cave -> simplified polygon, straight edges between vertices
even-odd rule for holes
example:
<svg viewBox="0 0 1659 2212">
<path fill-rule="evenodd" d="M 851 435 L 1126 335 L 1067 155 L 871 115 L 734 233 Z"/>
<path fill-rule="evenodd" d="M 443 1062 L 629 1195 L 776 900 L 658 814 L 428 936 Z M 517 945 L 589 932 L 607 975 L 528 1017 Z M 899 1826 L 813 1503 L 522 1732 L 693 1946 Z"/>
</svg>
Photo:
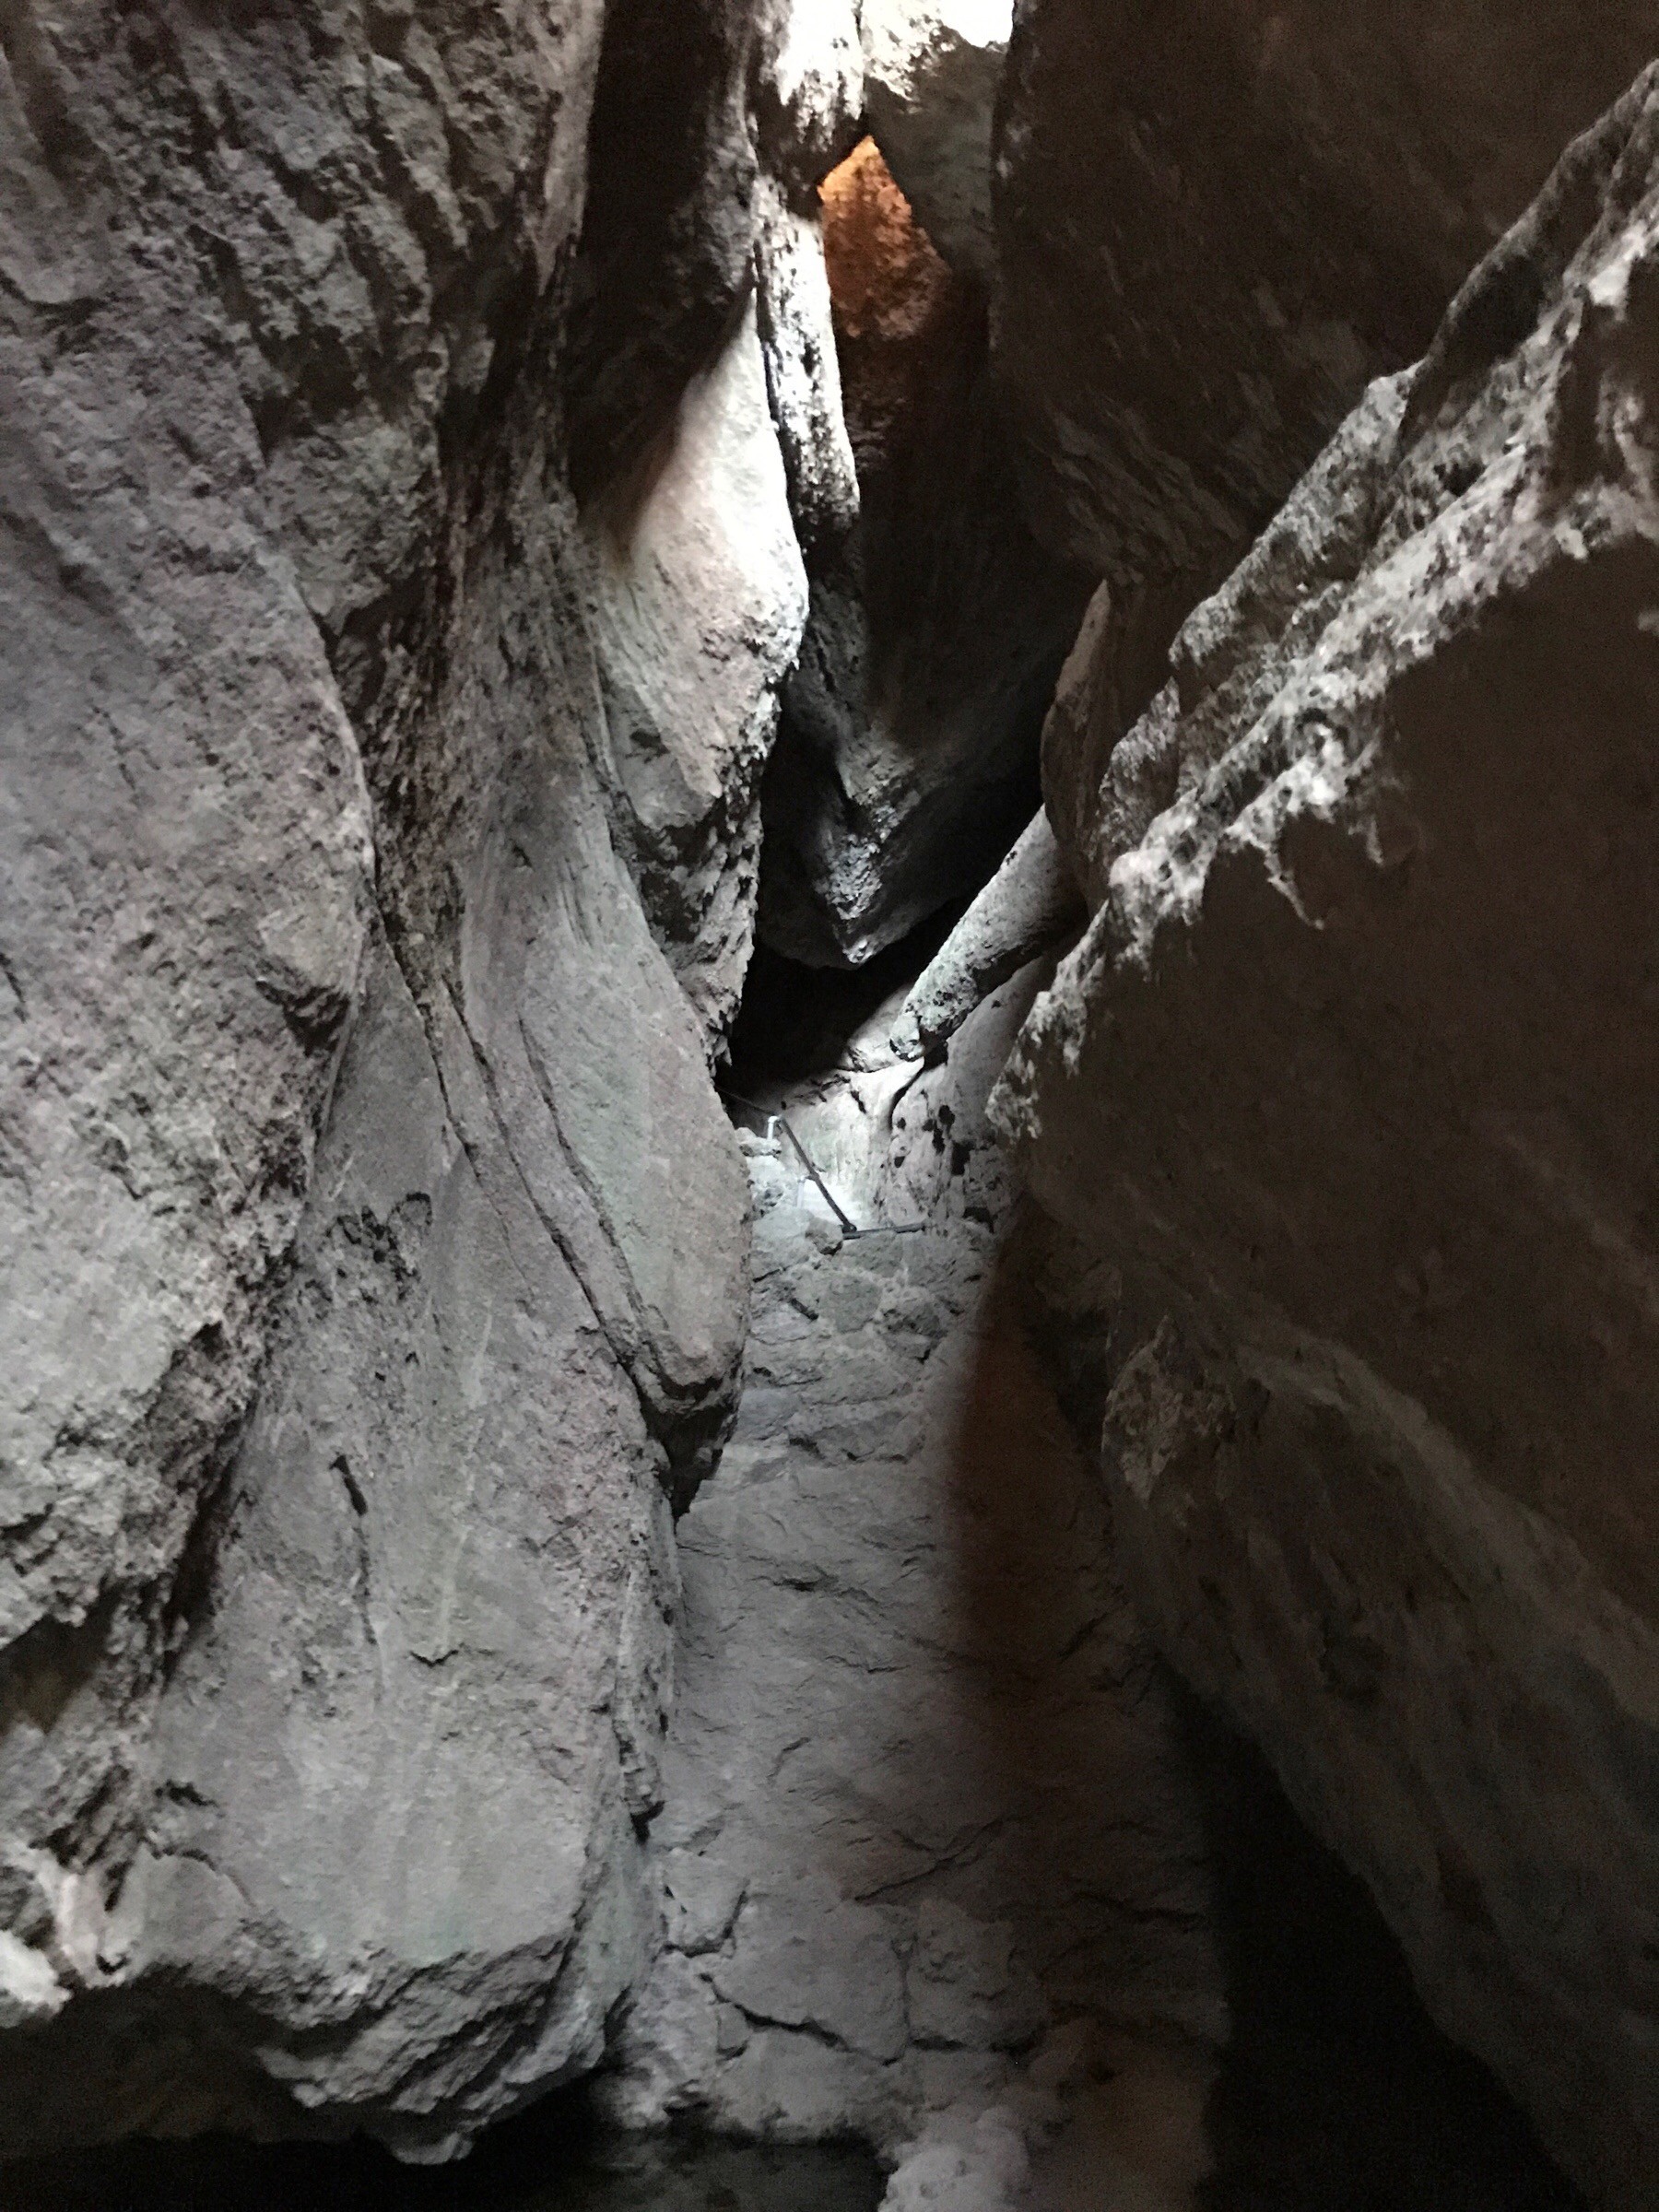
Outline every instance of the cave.
<svg viewBox="0 0 1659 2212">
<path fill-rule="evenodd" d="M 1659 2198 L 1659 59 L 1635 1 L 1134 8 L 1075 0 L 283 0 L 253 7 L 0 0 L 0 1225 L 6 1388 L 0 1455 L 0 2208 L 553 2212 L 1646 2212 Z"/>
</svg>

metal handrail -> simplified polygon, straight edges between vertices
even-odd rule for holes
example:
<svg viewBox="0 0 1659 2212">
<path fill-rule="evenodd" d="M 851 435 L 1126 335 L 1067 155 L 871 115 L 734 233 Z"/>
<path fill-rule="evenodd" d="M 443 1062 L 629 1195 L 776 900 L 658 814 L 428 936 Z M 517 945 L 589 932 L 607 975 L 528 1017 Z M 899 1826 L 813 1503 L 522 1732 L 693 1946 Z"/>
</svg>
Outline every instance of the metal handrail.
<svg viewBox="0 0 1659 2212">
<path fill-rule="evenodd" d="M 769 1109 L 735 1092 L 723 1094 L 733 1103 L 767 1119 L 773 1126 L 781 1124 L 806 1172 L 841 1224 L 845 1238 L 850 1241 L 887 1233 L 901 1235 L 922 1233 L 928 1224 L 924 1220 L 908 1223 L 881 1222 L 865 1228 L 857 1225 L 834 1196 L 785 1113 Z"/>
</svg>

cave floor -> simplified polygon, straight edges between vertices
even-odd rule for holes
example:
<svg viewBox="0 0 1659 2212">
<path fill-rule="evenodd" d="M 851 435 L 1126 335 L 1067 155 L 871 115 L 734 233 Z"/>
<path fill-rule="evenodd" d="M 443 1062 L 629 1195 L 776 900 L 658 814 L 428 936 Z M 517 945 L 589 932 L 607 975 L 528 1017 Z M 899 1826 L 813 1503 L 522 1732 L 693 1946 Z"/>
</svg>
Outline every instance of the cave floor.
<svg viewBox="0 0 1659 2212">
<path fill-rule="evenodd" d="M 1574 2203 L 1488 2077 L 1435 2034 L 1369 1900 L 1299 1828 L 1261 1763 L 1191 1709 L 1145 1642 L 1116 1578 L 1103 1485 L 1062 1409 L 1029 1294 L 1031 1251 L 983 1117 L 989 1083 L 1045 971 L 1034 968 L 989 999 L 941 1064 L 921 1072 L 883 1052 L 888 1002 L 808 1075 L 745 1070 L 740 1122 L 756 1206 L 753 1332 L 738 1425 L 719 1468 L 681 1522 L 676 1704 L 653 1838 L 669 1944 L 630 2029 L 621 2077 L 634 2117 L 670 2123 L 667 2135 L 618 2136 L 570 2092 L 496 2132 L 460 2167 L 399 2170 L 377 2148 L 140 2145 L 0 2173 L 0 2212 L 283 2212 L 288 2206 L 488 2212 L 874 2212 L 897 2161 L 892 2205 L 968 2212 L 1567 2212 Z M 783 2133 L 824 2139 L 762 2148 L 724 2136 Z M 783 1112 L 831 1191 L 826 1199 L 778 1118 Z M 847 1237 L 835 1207 L 888 1233 Z"/>
<path fill-rule="evenodd" d="M 722 1465 L 679 1526 L 683 1606 L 663 1813 L 656 1827 L 671 1937 L 643 2065 L 669 2073 L 712 2032 L 712 2057 L 691 2058 L 698 2105 L 720 2124 L 752 2129 L 806 2122 L 965 2163 L 1032 2164 L 1018 2200 L 1041 2212 L 1099 2205 L 1182 2212 L 1204 2169 L 1202 2109 L 1225 2018 L 1197 1818 L 1166 1686 L 1116 1583 L 1103 1493 L 1063 1416 L 1013 1294 L 1001 1171 L 982 1141 L 988 1071 L 1037 984 L 1034 972 L 995 997 L 954 1065 L 927 1074 L 881 1062 L 880 1019 L 829 1077 L 756 1090 L 747 1137 L 756 1204 L 755 1301 L 743 1408 Z M 817 1188 L 788 1131 L 794 1131 L 835 1197 Z M 1002 2112 L 1018 2142 L 982 2140 Z M 847 1237 L 833 1205 L 876 1233 Z"/>
</svg>

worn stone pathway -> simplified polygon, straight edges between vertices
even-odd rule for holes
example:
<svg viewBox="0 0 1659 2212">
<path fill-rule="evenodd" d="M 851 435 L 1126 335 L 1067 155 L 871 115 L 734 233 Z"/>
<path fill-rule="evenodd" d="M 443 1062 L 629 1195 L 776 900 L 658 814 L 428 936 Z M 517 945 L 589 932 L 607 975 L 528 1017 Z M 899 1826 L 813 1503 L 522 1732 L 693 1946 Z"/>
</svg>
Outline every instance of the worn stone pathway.
<svg viewBox="0 0 1659 2212">
<path fill-rule="evenodd" d="M 981 1007 L 943 1066 L 922 1077 L 867 1048 L 822 1082 L 774 1094 L 854 1219 L 927 1220 L 924 1234 L 846 1238 L 781 1133 L 747 1137 L 756 1205 L 755 1309 L 746 1390 L 734 1441 L 679 1530 L 684 1590 L 664 1810 L 654 1829 L 668 1944 L 633 2023 L 619 2103 L 635 2121 L 683 2111 L 747 2134 L 867 2136 L 898 2162 L 889 2205 L 1180 2206 L 1205 2163 L 1199 2113 L 1211 2051 L 1225 2030 L 1199 1834 L 1161 1684 L 1114 1579 L 1101 1484 L 1078 1451 L 1006 1292 L 1016 1257 L 1008 1197 L 982 1127 L 984 1091 L 1035 979 L 1028 974 Z"/>
</svg>

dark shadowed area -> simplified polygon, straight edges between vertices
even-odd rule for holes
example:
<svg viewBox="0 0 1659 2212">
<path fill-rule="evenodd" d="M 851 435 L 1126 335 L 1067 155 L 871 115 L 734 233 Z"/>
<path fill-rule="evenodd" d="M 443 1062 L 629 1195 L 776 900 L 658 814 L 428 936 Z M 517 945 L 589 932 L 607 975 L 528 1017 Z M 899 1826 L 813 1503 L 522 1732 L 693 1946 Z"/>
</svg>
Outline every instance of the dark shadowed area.
<svg viewBox="0 0 1659 2212">
<path fill-rule="evenodd" d="M 875 2212 L 883 2184 L 876 2159 L 861 2147 L 768 2147 L 682 2138 L 618 2140 L 596 2124 L 582 2092 L 557 2093 L 519 2119 L 498 2127 L 464 2162 L 432 2168 L 400 2166 L 381 2147 L 360 2140 L 343 2146 L 253 2146 L 216 2138 L 190 2144 L 135 2143 L 94 2154 L 52 2158 L 0 2170 L 0 2205 L 6 2212 Z"/>
</svg>

